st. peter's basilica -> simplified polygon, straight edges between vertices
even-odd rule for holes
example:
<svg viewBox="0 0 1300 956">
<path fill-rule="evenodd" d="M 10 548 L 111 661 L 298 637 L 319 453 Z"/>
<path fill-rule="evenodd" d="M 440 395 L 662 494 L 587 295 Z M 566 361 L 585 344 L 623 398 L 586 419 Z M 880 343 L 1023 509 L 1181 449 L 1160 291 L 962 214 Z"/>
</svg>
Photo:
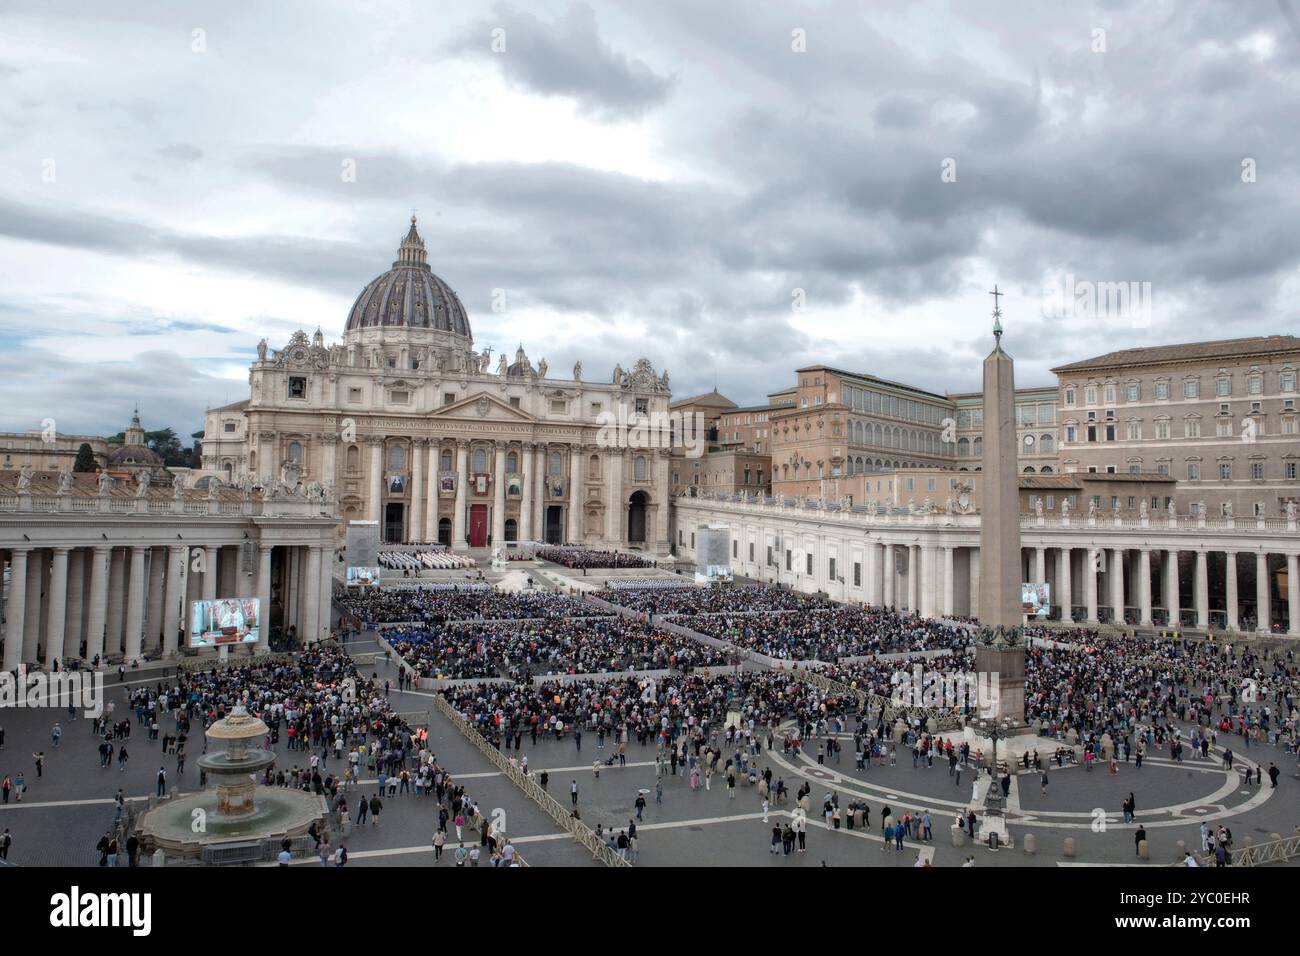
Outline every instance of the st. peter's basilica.
<svg viewBox="0 0 1300 956">
<path fill-rule="evenodd" d="M 512 363 L 502 354 L 493 370 L 489 350 L 475 351 L 468 315 L 457 294 L 431 270 L 414 215 L 391 268 L 362 288 L 346 320 L 342 343 L 326 346 L 322 333 L 295 332 L 283 349 L 271 349 L 263 339 L 250 372 L 250 398 L 207 412 L 201 473 L 235 484 L 316 484 L 338 500 L 341 531 L 349 520 L 378 520 L 385 542 L 438 542 L 459 549 L 528 541 L 642 548 L 661 555 L 668 551 L 669 450 L 610 447 L 597 440 L 601 413 L 667 415 L 670 393 L 667 373 L 658 376 L 645 358 L 628 371 L 616 366 L 608 383 L 585 382 L 580 362 L 566 378 L 551 375 L 544 359 L 534 366 L 520 345 Z"/>
</svg>

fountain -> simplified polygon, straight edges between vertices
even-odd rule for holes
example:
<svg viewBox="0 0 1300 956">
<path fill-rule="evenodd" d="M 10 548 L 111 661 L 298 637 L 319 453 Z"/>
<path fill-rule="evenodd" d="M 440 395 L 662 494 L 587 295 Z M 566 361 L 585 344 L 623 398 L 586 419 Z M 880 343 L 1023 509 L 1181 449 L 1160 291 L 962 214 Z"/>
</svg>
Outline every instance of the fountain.
<svg viewBox="0 0 1300 956">
<path fill-rule="evenodd" d="M 274 753 L 251 744 L 268 733 L 268 727 L 259 717 L 249 714 L 241 703 L 205 731 L 209 743 L 225 742 L 225 749 L 203 755 L 197 761 L 216 787 L 166 799 L 142 815 L 139 838 L 145 852 L 163 849 L 169 858 L 202 859 L 216 858 L 204 849 L 226 844 L 228 848 L 245 850 L 244 859 L 250 858 L 257 842 L 276 851 L 280 840 L 305 834 L 313 822 L 321 825 L 327 809 L 324 798 L 307 791 L 261 786 L 256 779 L 277 760 Z"/>
</svg>

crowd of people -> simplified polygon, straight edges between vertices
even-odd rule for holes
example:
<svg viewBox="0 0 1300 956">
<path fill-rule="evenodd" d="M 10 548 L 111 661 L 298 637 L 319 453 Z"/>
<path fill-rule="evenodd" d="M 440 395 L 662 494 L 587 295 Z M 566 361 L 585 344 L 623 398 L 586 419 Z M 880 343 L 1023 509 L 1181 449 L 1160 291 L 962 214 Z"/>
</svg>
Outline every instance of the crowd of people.
<svg viewBox="0 0 1300 956">
<path fill-rule="evenodd" d="M 527 682 L 536 676 L 673 668 L 683 670 L 729 663 L 727 654 L 703 643 L 668 633 L 641 621 L 611 616 L 533 621 L 456 623 L 429 627 L 397 627 L 385 632 L 386 639 L 420 677 L 451 679 L 501 677 Z"/>
<path fill-rule="evenodd" d="M 841 606 L 825 599 L 770 585 L 740 585 L 725 587 L 682 587 L 679 579 L 666 579 L 677 586 L 670 587 L 660 586 L 628 587 L 625 582 L 613 582 L 596 596 L 604 600 L 640 613 L 687 616 L 720 614 L 731 612 L 767 612 L 801 610 L 828 610 Z"/>
<path fill-rule="evenodd" d="M 336 596 L 337 605 L 363 626 L 402 623 L 440 625 L 449 622 L 482 619 L 525 619 L 599 616 L 608 613 L 580 599 L 555 592 L 535 591 L 502 592 L 486 587 L 473 587 L 461 589 L 433 588 L 405 588 L 353 590 Z"/>
<path fill-rule="evenodd" d="M 510 553 L 506 556 L 513 560 L 525 560 L 540 559 L 572 569 L 650 568 L 655 566 L 655 562 L 651 559 L 627 552 L 604 550 L 572 546 L 544 546 Z"/>
</svg>

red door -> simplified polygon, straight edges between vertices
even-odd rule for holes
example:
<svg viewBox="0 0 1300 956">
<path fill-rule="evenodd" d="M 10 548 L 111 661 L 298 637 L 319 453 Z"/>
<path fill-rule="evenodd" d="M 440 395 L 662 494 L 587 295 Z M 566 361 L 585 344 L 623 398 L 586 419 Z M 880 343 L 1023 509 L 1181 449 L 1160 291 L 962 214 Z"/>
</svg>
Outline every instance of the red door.
<svg viewBox="0 0 1300 956">
<path fill-rule="evenodd" d="M 471 505 L 470 512 L 469 535 L 469 546 L 475 548 L 482 548 L 487 546 L 487 506 L 483 504 Z"/>
</svg>

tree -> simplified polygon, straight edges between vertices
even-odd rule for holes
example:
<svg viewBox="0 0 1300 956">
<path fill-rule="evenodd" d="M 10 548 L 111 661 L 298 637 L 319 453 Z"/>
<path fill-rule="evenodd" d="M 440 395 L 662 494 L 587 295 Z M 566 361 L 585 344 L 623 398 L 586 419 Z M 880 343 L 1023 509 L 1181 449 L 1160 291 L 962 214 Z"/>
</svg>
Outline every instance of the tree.
<svg viewBox="0 0 1300 956">
<path fill-rule="evenodd" d="M 73 467 L 73 471 L 77 473 L 92 473 L 96 471 L 97 466 L 93 451 L 89 444 L 83 442 L 79 447 Z"/>
</svg>

